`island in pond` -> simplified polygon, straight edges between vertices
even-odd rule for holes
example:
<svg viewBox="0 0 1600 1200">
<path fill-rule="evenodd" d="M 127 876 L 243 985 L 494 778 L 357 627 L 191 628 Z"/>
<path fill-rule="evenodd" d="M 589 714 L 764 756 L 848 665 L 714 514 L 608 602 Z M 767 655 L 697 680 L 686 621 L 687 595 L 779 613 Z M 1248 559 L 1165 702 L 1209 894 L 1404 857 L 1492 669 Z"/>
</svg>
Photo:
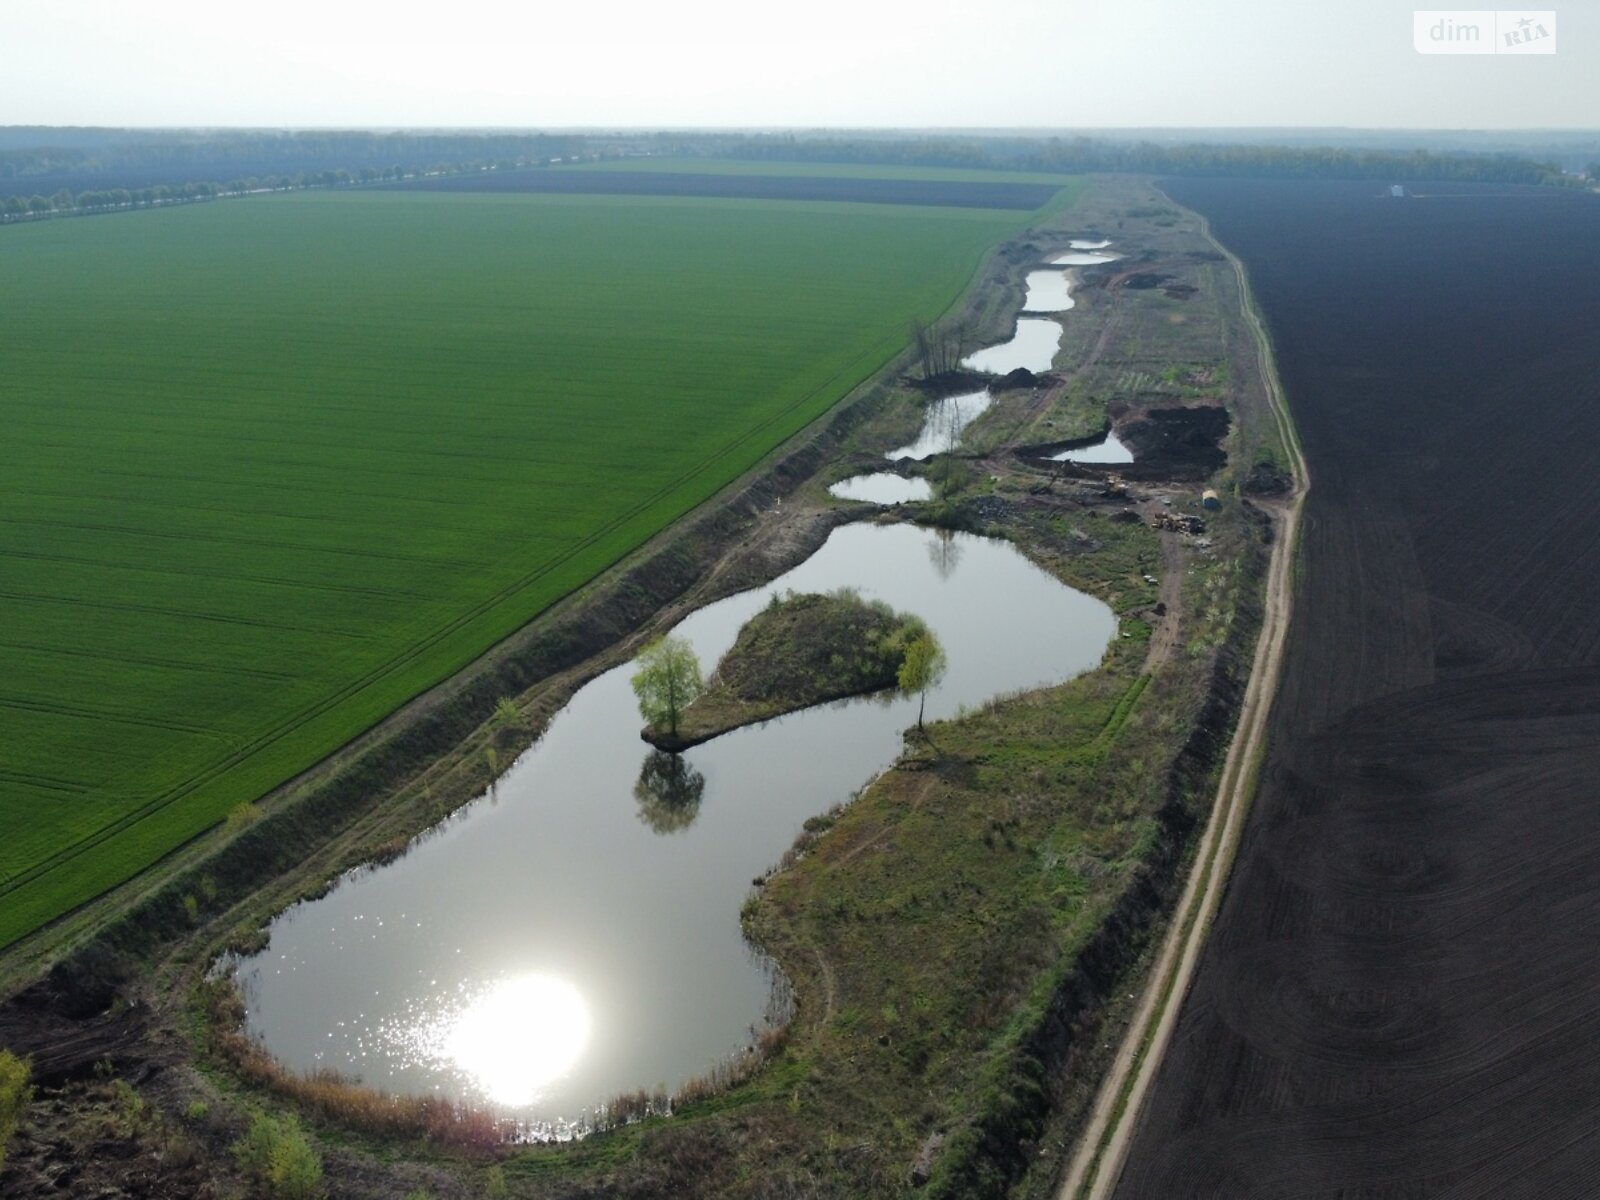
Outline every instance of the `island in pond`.
<svg viewBox="0 0 1600 1200">
<path fill-rule="evenodd" d="M 906 647 L 929 633 L 922 619 L 898 612 L 882 601 L 869 601 L 849 588 L 831 592 L 775 595 L 769 605 L 745 624 L 731 649 L 724 655 L 697 698 L 682 710 L 675 732 L 647 724 L 641 736 L 660 749 L 677 752 L 734 729 L 825 702 L 897 687 Z"/>
</svg>

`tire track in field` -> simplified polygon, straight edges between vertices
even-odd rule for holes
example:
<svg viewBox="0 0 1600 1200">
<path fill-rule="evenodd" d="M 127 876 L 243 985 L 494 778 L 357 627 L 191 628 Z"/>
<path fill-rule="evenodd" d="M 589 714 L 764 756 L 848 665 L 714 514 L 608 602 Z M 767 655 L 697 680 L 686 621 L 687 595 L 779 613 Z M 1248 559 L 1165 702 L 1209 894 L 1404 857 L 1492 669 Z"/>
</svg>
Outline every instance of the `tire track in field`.
<svg viewBox="0 0 1600 1200">
<path fill-rule="evenodd" d="M 0 769 L 0 781 L 3 781 L 76 795 L 86 794 L 90 791 L 89 787 L 78 782 L 40 774 L 4 769 Z"/>
<path fill-rule="evenodd" d="M 417 566 L 437 566 L 437 560 L 422 556 L 344 547 L 330 548 L 287 540 L 253 536 L 215 534 L 85 521 L 54 520 L 41 518 L 0 517 L 0 525 L 62 529 L 143 537 L 160 540 L 259 547 L 268 549 L 323 553 L 346 557 L 375 559 Z"/>
<path fill-rule="evenodd" d="M 56 702 L 9 694 L 0 693 L 0 707 L 49 715 L 59 715 L 164 730 L 226 741 L 233 740 L 228 734 L 213 727 L 200 726 L 165 718 L 146 716 L 106 707 Z"/>
<path fill-rule="evenodd" d="M 80 647 L 67 647 L 44 645 L 20 641 L 0 640 L 0 651 L 19 651 L 54 657 L 81 658 L 99 662 L 157 667 L 176 671 L 244 676 L 280 682 L 296 680 L 300 677 L 294 673 L 226 663 L 205 663 L 122 652 L 114 653 L 87 650 Z"/>
<path fill-rule="evenodd" d="M 185 609 L 127 601 L 112 601 L 92 600 L 78 596 L 65 596 L 5 590 L 0 590 L 0 600 L 110 612 L 135 612 L 297 633 L 308 633 L 323 636 L 333 633 L 355 639 L 365 639 L 368 635 L 355 631 L 320 629 L 310 626 L 201 610 Z"/>
<path fill-rule="evenodd" d="M 0 549 L 0 559 L 18 559 L 46 563 L 60 563 L 69 565 L 226 582 L 245 583 L 379 599 L 397 599 L 417 602 L 436 601 L 442 598 L 400 589 L 385 589 L 356 585 L 327 583 L 281 577 L 166 567 L 140 563 L 110 561 L 81 556 L 7 549 Z"/>
</svg>

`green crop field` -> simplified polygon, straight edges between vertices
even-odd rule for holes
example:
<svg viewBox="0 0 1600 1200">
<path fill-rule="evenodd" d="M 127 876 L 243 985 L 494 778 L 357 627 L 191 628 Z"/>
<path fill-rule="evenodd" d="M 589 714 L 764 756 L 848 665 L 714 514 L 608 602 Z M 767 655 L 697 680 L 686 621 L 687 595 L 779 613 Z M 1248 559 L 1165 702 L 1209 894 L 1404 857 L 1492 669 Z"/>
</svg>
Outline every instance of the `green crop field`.
<svg viewBox="0 0 1600 1200">
<path fill-rule="evenodd" d="M 106 889 L 325 755 L 469 660 L 753 465 L 901 348 L 910 319 L 937 315 L 959 295 L 987 247 L 1027 222 L 1028 214 L 926 207 L 630 197 L 345 192 L 294 194 L 0 230 L 0 501 L 0 946 Z"/>
</svg>

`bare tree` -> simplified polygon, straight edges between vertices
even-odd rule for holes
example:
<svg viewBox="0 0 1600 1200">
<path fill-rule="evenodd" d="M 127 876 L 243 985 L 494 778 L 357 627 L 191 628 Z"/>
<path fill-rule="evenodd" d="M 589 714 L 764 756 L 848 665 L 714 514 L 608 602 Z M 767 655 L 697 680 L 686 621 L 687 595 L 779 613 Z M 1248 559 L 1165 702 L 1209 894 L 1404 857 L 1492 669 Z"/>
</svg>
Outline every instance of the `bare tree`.
<svg viewBox="0 0 1600 1200">
<path fill-rule="evenodd" d="M 932 379 L 935 374 L 933 362 L 934 353 L 932 338 L 928 327 L 921 320 L 914 320 L 912 324 L 912 340 L 917 362 L 920 366 L 923 379 Z"/>
<path fill-rule="evenodd" d="M 924 380 L 931 380 L 957 371 L 965 355 L 968 338 L 968 330 L 965 322 L 953 322 L 941 328 L 931 327 L 920 321 L 913 321 L 911 333 L 915 359 Z"/>
</svg>

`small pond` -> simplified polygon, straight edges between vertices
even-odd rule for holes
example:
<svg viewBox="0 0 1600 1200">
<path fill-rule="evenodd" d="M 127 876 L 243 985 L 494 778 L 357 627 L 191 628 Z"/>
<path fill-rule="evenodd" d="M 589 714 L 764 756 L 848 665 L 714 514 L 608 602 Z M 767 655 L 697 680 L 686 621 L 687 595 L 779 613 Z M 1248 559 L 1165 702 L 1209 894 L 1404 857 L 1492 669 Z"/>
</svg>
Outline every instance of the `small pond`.
<svg viewBox="0 0 1600 1200">
<path fill-rule="evenodd" d="M 1057 270 L 1031 271 L 1026 278 L 1027 293 L 1023 306 L 1024 311 L 1039 312 L 1057 312 L 1071 310 L 1075 304 L 1072 294 L 1072 286 L 1067 272 Z"/>
<path fill-rule="evenodd" d="M 1075 251 L 1055 256 L 1049 260 L 1052 265 L 1059 266 L 1090 266 L 1117 261 L 1120 255 L 1091 252 L 1081 252 Z"/>
<path fill-rule="evenodd" d="M 1006 342 L 979 351 L 964 359 L 962 365 L 971 370 L 1002 375 L 1020 367 L 1036 373 L 1050 371 L 1063 334 L 1062 326 L 1055 320 L 1047 318 L 1019 318 L 1012 338 Z"/>
<path fill-rule="evenodd" d="M 908 478 L 888 471 L 851 477 L 833 484 L 828 490 L 831 495 L 841 499 L 888 505 L 929 499 L 933 493 L 930 482 L 923 478 Z"/>
<path fill-rule="evenodd" d="M 269 947 L 235 967 L 247 1001 L 249 1031 L 294 1070 L 334 1068 L 382 1089 L 489 1103 L 537 1132 L 568 1133 L 598 1104 L 625 1090 L 677 1085 L 747 1044 L 773 996 L 770 967 L 742 939 L 738 913 L 753 881 L 786 851 L 806 819 L 844 800 L 894 760 L 918 707 L 915 698 L 864 698 L 822 706 L 727 734 L 673 759 L 643 744 L 628 665 L 586 684 L 492 791 L 422 838 L 391 865 L 348 875 L 329 894 L 286 910 L 271 925 Z M 1019 688 L 1066 679 L 1098 664 L 1116 628 L 1109 607 L 1058 582 L 1004 542 L 901 525 L 855 524 L 835 530 L 819 552 L 764 588 L 711 604 L 678 625 L 709 670 L 744 623 L 776 592 L 850 587 L 925 618 L 948 650 L 949 672 L 926 702 L 933 719 Z"/>
<path fill-rule="evenodd" d="M 985 389 L 977 392 L 947 397 L 930 402 L 926 409 L 922 427 L 916 440 L 884 455 L 890 461 L 906 458 L 921 460 L 952 450 L 959 445 L 964 431 L 994 403 L 991 393 Z"/>
<path fill-rule="evenodd" d="M 1106 464 L 1129 463 L 1134 461 L 1134 453 L 1116 437 L 1115 433 L 1108 431 L 1107 435 L 1101 440 L 1090 445 L 1067 450 L 1050 456 L 1051 461 L 1068 461 L 1095 464 Z"/>
</svg>

